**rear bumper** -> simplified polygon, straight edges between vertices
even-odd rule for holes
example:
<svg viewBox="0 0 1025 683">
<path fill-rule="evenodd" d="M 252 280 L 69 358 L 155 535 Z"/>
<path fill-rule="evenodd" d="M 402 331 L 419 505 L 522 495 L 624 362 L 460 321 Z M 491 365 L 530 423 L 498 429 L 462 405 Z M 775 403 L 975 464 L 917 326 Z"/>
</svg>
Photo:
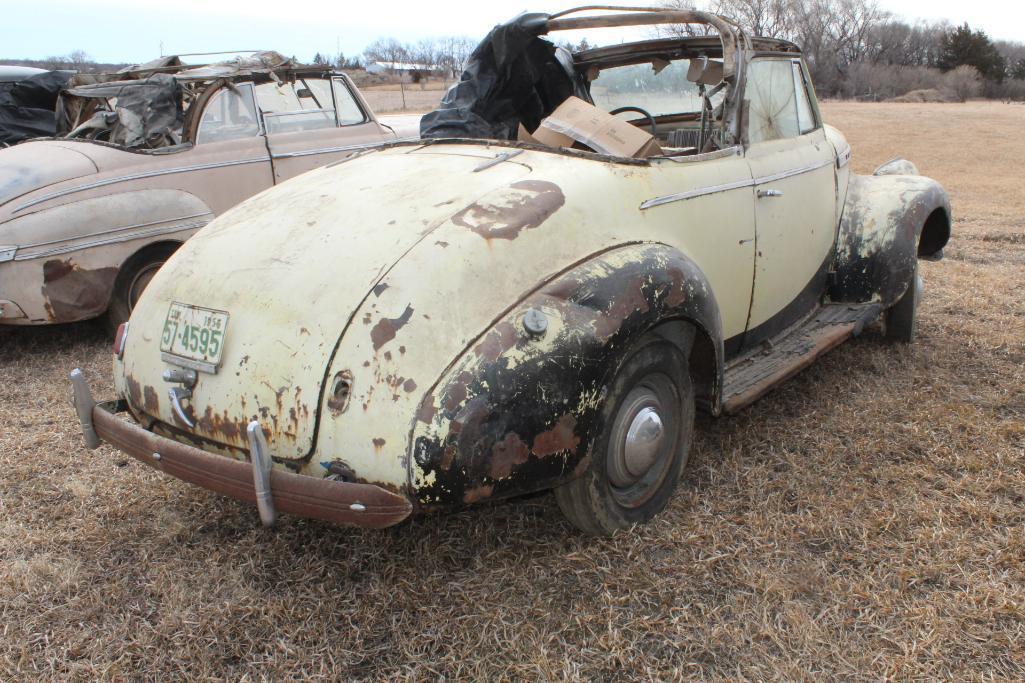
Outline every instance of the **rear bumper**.
<svg viewBox="0 0 1025 683">
<path fill-rule="evenodd" d="M 75 385 L 75 402 L 88 447 L 95 448 L 102 440 L 147 465 L 182 480 L 241 501 L 257 504 L 257 492 L 254 482 L 254 469 L 251 464 L 208 452 L 147 431 L 137 424 L 120 418 L 115 414 L 124 409 L 122 402 L 114 401 L 96 404 L 91 400 L 81 374 L 71 379 Z M 270 493 L 274 510 L 345 525 L 373 528 L 383 528 L 399 523 L 412 513 L 411 502 L 404 497 L 375 485 L 336 481 L 295 474 L 272 467 L 269 473 Z"/>
</svg>

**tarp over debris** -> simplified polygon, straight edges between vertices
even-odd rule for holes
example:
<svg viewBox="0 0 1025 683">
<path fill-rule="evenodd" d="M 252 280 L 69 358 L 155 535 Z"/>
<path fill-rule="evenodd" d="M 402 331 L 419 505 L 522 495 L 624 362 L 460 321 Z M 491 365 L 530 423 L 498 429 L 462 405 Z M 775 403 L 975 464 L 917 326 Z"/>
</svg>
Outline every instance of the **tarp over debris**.
<svg viewBox="0 0 1025 683">
<path fill-rule="evenodd" d="M 59 93 L 73 74 L 69 71 L 52 71 L 34 75 L 22 80 L 0 83 L 0 146 L 11 145 L 26 139 L 54 135 L 56 130 L 55 109 Z"/>
<path fill-rule="evenodd" d="M 460 80 L 445 95 L 438 108 L 421 119 L 420 129 L 422 138 L 439 138 L 450 137 L 492 139 L 515 139 L 521 122 L 528 130 L 534 130 L 546 116 L 571 95 L 591 102 L 586 83 L 573 70 L 571 54 L 539 36 L 547 32 L 548 14 L 522 14 L 506 24 L 496 26 L 472 52 Z"/>
</svg>

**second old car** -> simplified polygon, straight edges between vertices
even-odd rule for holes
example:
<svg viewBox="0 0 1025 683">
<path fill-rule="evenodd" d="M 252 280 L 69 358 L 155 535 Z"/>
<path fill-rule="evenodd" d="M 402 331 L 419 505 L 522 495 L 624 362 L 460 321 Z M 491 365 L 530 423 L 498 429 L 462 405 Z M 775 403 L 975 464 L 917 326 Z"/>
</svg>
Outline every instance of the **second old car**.
<svg viewBox="0 0 1025 683">
<path fill-rule="evenodd" d="M 715 415 L 736 412 L 878 318 L 891 339 L 911 341 L 922 287 L 917 259 L 939 259 L 950 234 L 950 209 L 945 190 L 900 159 L 865 177 L 850 174 L 850 147 L 839 131 L 824 125 L 800 50 L 791 42 L 750 37 L 722 17 L 691 11 L 640 10 L 596 15 L 526 15 L 495 29 L 474 53 L 461 80 L 422 122 L 423 141 L 390 145 L 309 174 L 246 202 L 200 231 L 154 278 L 115 344 L 116 400 L 96 405 L 80 372 L 73 375 L 77 406 L 89 446 L 108 442 L 163 472 L 257 505 L 266 524 L 281 512 L 370 527 L 392 526 L 414 513 L 552 489 L 565 516 L 587 533 L 606 534 L 649 520 L 666 506 L 687 462 L 697 408 Z M 567 53 L 540 36 L 561 30 L 656 24 L 693 25 L 719 34 L 649 40 Z"/>
<path fill-rule="evenodd" d="M 154 273 L 179 245 L 220 213 L 261 191 L 307 170 L 341 159 L 367 146 L 397 139 L 395 133 L 376 118 L 348 76 L 324 66 L 302 66 L 274 52 L 261 52 L 220 63 L 201 65 L 184 65 L 179 57 L 168 57 L 114 74 L 75 76 L 57 103 L 57 138 L 30 140 L 0 151 L 0 324 L 25 325 L 72 322 L 106 315 L 114 328 L 124 320 Z"/>
</svg>

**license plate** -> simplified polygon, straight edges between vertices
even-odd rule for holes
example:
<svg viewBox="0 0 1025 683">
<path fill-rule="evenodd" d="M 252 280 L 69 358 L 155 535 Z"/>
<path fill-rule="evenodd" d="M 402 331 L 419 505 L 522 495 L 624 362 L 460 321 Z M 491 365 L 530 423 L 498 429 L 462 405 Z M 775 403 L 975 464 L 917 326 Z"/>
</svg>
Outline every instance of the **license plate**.
<svg viewBox="0 0 1025 683">
<path fill-rule="evenodd" d="M 229 316 L 227 312 L 214 310 L 191 305 L 174 302 L 170 306 L 163 330 L 160 349 L 165 354 L 195 362 L 199 368 L 213 373 L 221 359 Z"/>
</svg>

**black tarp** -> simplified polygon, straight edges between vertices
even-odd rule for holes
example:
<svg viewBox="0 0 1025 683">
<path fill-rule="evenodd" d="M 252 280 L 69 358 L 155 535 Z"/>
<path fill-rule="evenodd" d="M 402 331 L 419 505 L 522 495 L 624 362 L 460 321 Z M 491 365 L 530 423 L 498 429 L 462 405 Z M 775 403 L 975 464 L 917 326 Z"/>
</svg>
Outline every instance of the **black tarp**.
<svg viewBox="0 0 1025 683">
<path fill-rule="evenodd" d="M 472 52 L 460 80 L 445 95 L 438 108 L 422 117 L 420 127 L 422 138 L 447 138 L 516 139 L 520 122 L 529 131 L 535 130 L 542 120 L 572 94 L 591 102 L 586 84 L 582 78 L 572 73 L 572 56 L 541 37 L 546 31 L 549 14 L 522 14 L 506 24 L 496 26 Z"/>
<path fill-rule="evenodd" d="M 56 130 L 55 108 L 59 93 L 74 73 L 69 71 L 52 71 L 35 75 L 22 80 L 11 82 L 0 82 L 0 146 L 13 144 L 32 137 L 53 136 Z"/>
</svg>

